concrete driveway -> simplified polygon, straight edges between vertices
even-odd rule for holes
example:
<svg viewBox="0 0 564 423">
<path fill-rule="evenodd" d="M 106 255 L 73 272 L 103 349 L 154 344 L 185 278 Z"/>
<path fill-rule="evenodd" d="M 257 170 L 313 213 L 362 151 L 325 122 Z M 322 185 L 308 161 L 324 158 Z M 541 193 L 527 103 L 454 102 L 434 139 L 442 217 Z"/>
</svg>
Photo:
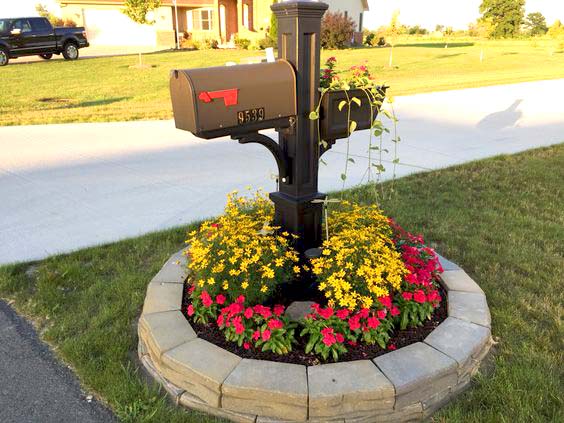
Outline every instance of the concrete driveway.
<svg viewBox="0 0 564 423">
<path fill-rule="evenodd" d="M 4 127 L 0 130 L 0 263 L 40 259 L 47 256 L 184 224 L 221 213 L 227 192 L 249 185 L 269 191 L 276 189 L 271 175 L 276 171 L 275 161 L 263 147 L 256 145 L 240 145 L 229 139 L 206 141 L 176 129 L 172 121 L 135 122 Z M 399 120 L 400 135 L 398 176 L 445 167 L 477 159 L 564 142 L 564 79 L 398 97 L 394 104 Z M 345 163 L 346 140 L 342 140 L 322 158 L 328 163 L 320 169 L 320 191 L 341 189 L 340 177 Z M 352 134 L 350 151 L 357 163 L 350 166 L 347 187 L 366 181 L 368 134 L 364 131 Z M 386 178 L 391 177 L 391 155 L 386 155 Z M 388 139 L 387 148 L 394 149 Z"/>
</svg>

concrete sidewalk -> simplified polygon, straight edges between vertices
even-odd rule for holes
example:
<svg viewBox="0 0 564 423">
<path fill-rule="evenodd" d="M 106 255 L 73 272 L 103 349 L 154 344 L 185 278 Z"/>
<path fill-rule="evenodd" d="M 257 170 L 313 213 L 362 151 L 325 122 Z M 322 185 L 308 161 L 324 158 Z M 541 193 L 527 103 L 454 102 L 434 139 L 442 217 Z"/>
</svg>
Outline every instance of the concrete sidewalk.
<svg viewBox="0 0 564 423">
<path fill-rule="evenodd" d="M 108 242 L 186 223 L 222 212 L 227 192 L 249 185 L 269 191 L 276 189 L 270 175 L 276 171 L 275 162 L 266 149 L 257 145 L 240 145 L 229 139 L 206 141 L 174 128 L 173 121 L 133 122 L 6 127 L 0 129 L 0 263 L 40 259 L 50 255 Z M 398 176 L 431 169 L 436 169 L 486 157 L 564 142 L 564 79 L 424 94 L 396 98 L 394 105 L 399 121 L 400 136 Z M 341 140 L 322 158 L 328 163 L 320 168 L 320 191 L 341 189 L 340 177 L 345 163 L 346 140 Z M 362 131 L 352 135 L 350 149 L 356 163 L 350 165 L 347 187 L 362 182 L 367 166 L 368 132 Z M 386 154 L 386 179 L 392 175 L 391 154 Z M 393 151 L 393 144 L 387 139 L 385 147 Z"/>
</svg>

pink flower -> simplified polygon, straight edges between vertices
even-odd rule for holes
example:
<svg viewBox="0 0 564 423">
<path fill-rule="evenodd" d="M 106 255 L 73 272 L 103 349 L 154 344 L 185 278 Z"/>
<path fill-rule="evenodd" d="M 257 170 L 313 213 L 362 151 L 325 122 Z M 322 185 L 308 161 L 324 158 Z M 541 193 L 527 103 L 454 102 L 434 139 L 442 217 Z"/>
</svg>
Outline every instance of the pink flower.
<svg viewBox="0 0 564 423">
<path fill-rule="evenodd" d="M 388 350 L 392 351 L 397 349 L 397 348 L 394 344 L 390 344 L 388 347 Z"/>
<path fill-rule="evenodd" d="M 345 339 L 343 335 L 344 334 L 338 333 L 336 333 L 335 336 L 337 342 L 339 343 L 343 343 Z"/>
<path fill-rule="evenodd" d="M 377 315 L 379 319 L 383 319 L 385 318 L 387 314 L 387 310 L 383 309 L 384 310 L 379 310 L 377 311 Z"/>
<path fill-rule="evenodd" d="M 359 316 L 353 316 L 355 317 L 351 317 L 348 322 L 349 326 L 349 329 L 352 331 L 356 330 L 360 328 L 360 324 L 359 320 L 360 320 Z"/>
<path fill-rule="evenodd" d="M 218 317 L 216 322 L 218 326 L 222 326 L 224 322 L 224 315 L 222 314 L 221 313 Z"/>
<path fill-rule="evenodd" d="M 203 304 L 206 308 L 210 307 L 213 303 L 213 301 L 211 297 L 207 292 L 208 291 L 202 291 L 202 292 L 200 296 L 201 299 Z"/>
<path fill-rule="evenodd" d="M 342 320 L 346 319 L 349 315 L 349 310 L 347 309 L 341 309 L 337 311 L 336 314 L 337 317 Z"/>
<path fill-rule="evenodd" d="M 262 340 L 264 341 L 268 341 L 270 338 L 271 334 L 270 330 L 266 329 L 262 332 Z"/>
<path fill-rule="evenodd" d="M 323 336 L 322 342 L 328 347 L 332 345 L 337 341 L 332 328 L 325 328 L 320 331 Z"/>
<path fill-rule="evenodd" d="M 246 350 L 249 350 L 250 348 L 250 344 L 248 342 L 244 342 L 243 344 L 243 348 Z"/>
<path fill-rule="evenodd" d="M 236 303 L 243 304 L 245 300 L 245 297 L 242 295 L 241 295 L 236 299 Z"/>
<path fill-rule="evenodd" d="M 329 307 L 323 309 L 320 308 L 318 311 L 319 314 L 322 318 L 327 319 L 328 319 L 332 316 L 334 311 L 333 308 Z"/>
<path fill-rule="evenodd" d="M 254 310 L 250 307 L 246 309 L 244 313 L 244 317 L 248 319 L 252 318 L 254 314 L 253 311 Z"/>
<path fill-rule="evenodd" d="M 356 347 L 357 346 L 357 342 L 353 341 L 348 341 L 348 344 L 353 347 Z"/>
<path fill-rule="evenodd" d="M 380 325 L 380 321 L 375 317 L 369 317 L 367 320 L 368 327 L 372 328 L 370 329 L 375 329 Z"/>
<path fill-rule="evenodd" d="M 391 315 L 395 317 L 396 316 L 400 314 L 400 311 L 398 307 L 397 306 L 393 306 L 391 310 Z"/>
<path fill-rule="evenodd" d="M 241 316 L 237 316 L 232 319 L 232 322 L 235 329 L 236 334 L 240 334 L 244 332 L 244 325 L 242 324 L 242 320 Z"/>
<path fill-rule="evenodd" d="M 195 285 L 191 285 L 188 289 L 188 294 L 192 295 L 191 294 L 193 293 L 195 289 Z"/>
<path fill-rule="evenodd" d="M 252 336 L 252 338 L 255 342 L 256 341 L 259 339 L 260 335 L 261 335 L 259 330 L 255 330 L 255 331 Z"/>
<path fill-rule="evenodd" d="M 220 294 L 216 296 L 216 303 L 219 305 L 223 305 L 225 303 L 226 297 L 224 295 Z"/>
<path fill-rule="evenodd" d="M 419 303 L 423 303 L 426 301 L 426 297 L 424 292 L 421 290 L 416 290 L 413 297 L 415 301 Z"/>
<path fill-rule="evenodd" d="M 367 318 L 369 315 L 369 309 L 367 308 L 363 308 L 359 311 L 358 315 L 361 317 L 359 318 Z"/>
<path fill-rule="evenodd" d="M 187 308 L 187 312 L 188 316 L 192 316 L 194 313 L 194 308 L 192 304 L 189 304 Z"/>
<path fill-rule="evenodd" d="M 413 298 L 413 294 L 410 292 L 403 292 L 402 295 L 403 298 L 408 301 L 412 299 Z"/>
<path fill-rule="evenodd" d="M 274 314 L 279 317 L 284 313 L 285 309 L 286 308 L 282 305 L 278 304 L 279 305 L 275 305 L 273 309 Z"/>
<path fill-rule="evenodd" d="M 379 297 L 378 300 L 383 306 L 387 308 L 391 308 L 392 303 L 391 298 L 390 296 L 385 296 L 383 297 Z"/>
<path fill-rule="evenodd" d="M 260 314 L 263 318 L 267 319 L 268 318 L 272 315 L 272 313 L 269 307 L 263 306 L 259 304 L 259 305 L 254 306 L 254 312 Z"/>
<path fill-rule="evenodd" d="M 271 319 L 273 320 L 268 321 L 268 325 L 270 329 L 279 329 L 283 328 L 284 325 L 283 324 L 280 320 L 275 319 Z"/>
</svg>

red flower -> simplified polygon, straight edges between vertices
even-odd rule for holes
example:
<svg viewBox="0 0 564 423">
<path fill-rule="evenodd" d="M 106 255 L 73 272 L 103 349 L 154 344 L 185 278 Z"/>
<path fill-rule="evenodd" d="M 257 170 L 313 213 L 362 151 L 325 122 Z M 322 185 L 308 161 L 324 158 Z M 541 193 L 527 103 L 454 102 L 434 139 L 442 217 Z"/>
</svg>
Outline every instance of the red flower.
<svg viewBox="0 0 564 423">
<path fill-rule="evenodd" d="M 379 320 L 375 317 L 369 317 L 367 320 L 368 327 L 369 327 L 372 329 L 376 329 L 380 324 L 380 320 Z"/>
<path fill-rule="evenodd" d="M 244 313 L 244 317 L 248 319 L 252 318 L 254 313 L 253 314 L 253 309 L 250 307 L 246 309 Z"/>
<path fill-rule="evenodd" d="M 333 308 L 329 307 L 323 309 L 320 308 L 318 311 L 319 314 L 322 318 L 327 319 L 328 319 L 332 316 L 334 311 Z"/>
<path fill-rule="evenodd" d="M 237 316 L 231 320 L 235 329 L 236 334 L 240 334 L 244 332 L 244 325 L 242 324 L 242 320 L 241 316 Z"/>
<path fill-rule="evenodd" d="M 268 321 L 268 325 L 270 329 L 279 329 L 283 328 L 284 325 L 283 324 L 280 320 L 275 319 L 271 319 L 273 320 Z"/>
<path fill-rule="evenodd" d="M 424 292 L 421 290 L 416 290 L 413 297 L 415 301 L 419 303 L 423 303 L 426 301 L 426 297 Z"/>
<path fill-rule="evenodd" d="M 259 339 L 260 335 L 261 335 L 259 330 L 255 330 L 255 331 L 252 336 L 252 338 L 255 342 L 256 341 Z"/>
<path fill-rule="evenodd" d="M 269 307 L 263 306 L 259 304 L 259 305 L 254 306 L 254 312 L 258 313 L 259 314 L 264 318 L 266 319 L 270 317 L 272 314 L 272 313 Z"/>
<path fill-rule="evenodd" d="M 201 295 L 200 296 L 201 299 L 203 304 L 206 308 L 211 306 L 213 303 L 213 301 L 211 297 L 207 292 L 208 291 L 202 291 Z"/>
<path fill-rule="evenodd" d="M 222 314 L 220 314 L 217 319 L 217 321 L 216 321 L 218 326 L 222 326 L 224 322 L 224 315 Z"/>
<path fill-rule="evenodd" d="M 216 303 L 220 305 L 223 305 L 225 303 L 226 297 L 224 295 L 220 294 L 216 296 Z"/>
<path fill-rule="evenodd" d="M 398 307 L 397 306 L 393 306 L 391 310 L 391 314 L 392 316 L 396 316 L 400 314 L 400 311 Z"/>
<path fill-rule="evenodd" d="M 278 305 L 280 304 L 276 305 L 275 305 L 273 309 L 274 314 L 279 317 L 284 313 L 285 309 L 286 308 L 282 305 Z"/>
<path fill-rule="evenodd" d="M 349 315 L 349 310 L 347 309 L 341 309 L 337 311 L 336 314 L 337 317 L 342 320 L 346 319 Z"/>
<path fill-rule="evenodd" d="M 270 330 L 266 329 L 262 332 L 262 340 L 264 341 L 268 341 L 270 338 L 271 334 Z"/>
<path fill-rule="evenodd" d="M 344 336 L 340 333 L 336 333 L 335 336 L 337 342 L 339 343 L 343 343 L 345 339 Z"/>
<path fill-rule="evenodd" d="M 245 297 L 242 295 L 241 295 L 236 299 L 236 303 L 243 304 L 245 300 Z"/>
<path fill-rule="evenodd" d="M 243 344 L 243 348 L 246 350 L 249 350 L 250 348 L 250 344 L 248 342 L 244 342 Z"/>
<path fill-rule="evenodd" d="M 187 308 L 187 312 L 188 316 L 192 316 L 194 313 L 194 308 L 192 304 L 189 304 Z"/>
<path fill-rule="evenodd" d="M 367 318 L 369 315 L 369 309 L 367 308 L 363 308 L 359 311 L 358 315 L 361 318 Z"/>
<path fill-rule="evenodd" d="M 188 294 L 192 295 L 191 294 L 193 293 L 195 289 L 195 285 L 191 285 L 188 289 Z"/>
<path fill-rule="evenodd" d="M 412 299 L 413 298 L 413 294 L 410 292 L 403 292 L 402 295 L 403 298 L 408 301 Z"/>
<path fill-rule="evenodd" d="M 333 333 L 333 329 L 331 328 L 325 328 L 320 331 L 323 336 L 322 342 L 328 347 L 332 345 L 337 341 L 336 338 Z"/>
<path fill-rule="evenodd" d="M 214 224 L 209 225 L 214 228 L 218 228 L 220 226 L 216 223 L 212 223 Z"/>
<path fill-rule="evenodd" d="M 359 323 L 360 318 L 358 315 L 357 316 L 351 317 L 348 322 L 349 326 L 349 329 L 352 331 L 356 330 L 360 328 L 360 321 Z"/>
<path fill-rule="evenodd" d="M 389 296 L 385 296 L 383 297 L 379 297 L 378 300 L 381 304 L 387 308 L 391 308 L 392 304 L 391 297 Z"/>
<path fill-rule="evenodd" d="M 388 347 L 388 350 L 392 351 L 397 349 L 397 348 L 394 344 L 390 344 Z"/>
<path fill-rule="evenodd" d="M 387 314 L 387 310 L 383 309 L 384 310 L 379 310 L 377 311 L 377 315 L 379 319 L 383 319 L 385 318 Z"/>
<path fill-rule="evenodd" d="M 354 341 L 348 341 L 348 344 L 353 347 L 356 347 L 357 345 L 358 344 Z"/>
</svg>

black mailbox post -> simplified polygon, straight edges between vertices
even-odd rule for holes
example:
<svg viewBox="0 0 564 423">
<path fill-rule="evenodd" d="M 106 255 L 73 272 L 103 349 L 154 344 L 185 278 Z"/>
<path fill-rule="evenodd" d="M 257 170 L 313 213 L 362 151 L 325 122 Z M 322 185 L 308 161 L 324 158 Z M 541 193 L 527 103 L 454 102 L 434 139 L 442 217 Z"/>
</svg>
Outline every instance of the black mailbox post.
<svg viewBox="0 0 564 423">
<path fill-rule="evenodd" d="M 314 200 L 324 199 L 326 195 L 318 192 L 319 157 L 328 147 L 320 149 L 317 122 L 309 119 L 310 112 L 315 109 L 319 100 L 320 44 L 321 19 L 328 7 L 325 3 L 310 1 L 284 1 L 270 6 L 278 21 L 278 62 L 272 63 L 189 70 L 174 70 L 171 75 L 171 94 L 176 125 L 180 129 L 188 130 L 201 138 L 212 138 L 228 135 L 242 143 L 259 143 L 268 148 L 276 159 L 279 172 L 279 191 L 269 194 L 275 205 L 275 224 L 299 236 L 296 247 L 301 252 L 320 246 L 322 239 L 322 203 Z M 278 143 L 257 131 L 267 128 L 275 128 L 279 134 Z M 331 145 L 335 139 L 347 137 L 347 127 L 344 132 L 337 129 L 328 136 Z"/>
</svg>

